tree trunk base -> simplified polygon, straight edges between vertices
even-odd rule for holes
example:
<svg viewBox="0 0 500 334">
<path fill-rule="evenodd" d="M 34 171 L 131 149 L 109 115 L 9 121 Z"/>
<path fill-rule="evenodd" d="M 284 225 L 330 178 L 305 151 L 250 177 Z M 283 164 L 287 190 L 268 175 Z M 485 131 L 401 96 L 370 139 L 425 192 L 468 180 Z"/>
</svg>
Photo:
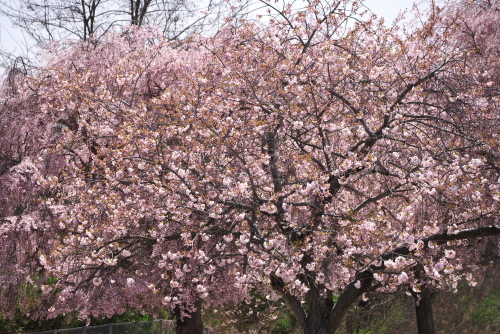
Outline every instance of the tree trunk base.
<svg viewBox="0 0 500 334">
<path fill-rule="evenodd" d="M 176 322 L 176 334 L 203 334 L 202 312 L 201 311 L 202 301 L 200 299 L 195 302 L 194 306 L 196 307 L 196 311 L 190 314 L 190 317 L 185 317 L 181 318 L 180 309 L 176 308 L 175 314 L 177 319 Z"/>
</svg>

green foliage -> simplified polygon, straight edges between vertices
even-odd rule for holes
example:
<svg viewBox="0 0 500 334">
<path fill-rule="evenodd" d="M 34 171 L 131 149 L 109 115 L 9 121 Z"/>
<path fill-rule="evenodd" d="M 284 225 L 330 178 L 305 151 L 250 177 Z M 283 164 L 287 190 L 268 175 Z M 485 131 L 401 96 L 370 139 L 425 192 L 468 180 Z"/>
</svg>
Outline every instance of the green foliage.
<svg viewBox="0 0 500 334">
<path fill-rule="evenodd" d="M 0 334 L 21 333 L 28 331 L 32 332 L 41 331 L 45 331 L 54 329 L 79 327 L 85 324 L 78 320 L 77 320 L 74 314 L 67 315 L 45 320 L 41 319 L 36 320 L 28 318 L 24 313 L 18 311 L 12 319 L 4 319 L 0 318 Z"/>
<path fill-rule="evenodd" d="M 28 331 L 33 332 L 46 331 L 56 329 L 65 329 L 85 326 L 87 322 L 77 319 L 76 312 L 63 316 L 59 316 L 55 318 L 46 320 L 41 319 L 35 320 L 27 318 L 25 314 L 18 312 L 13 319 L 8 320 L 0 318 L 0 334 L 5 334 L 22 333 Z M 149 321 L 157 319 L 168 319 L 168 314 L 163 311 L 159 315 L 154 317 L 149 314 L 144 314 L 132 311 L 127 311 L 121 314 L 115 315 L 110 318 L 102 317 L 94 318 L 90 319 L 90 326 L 104 325 L 111 323 L 119 323 L 141 321 Z"/>
<path fill-rule="evenodd" d="M 271 334 L 287 334 L 297 330 L 297 324 L 295 319 L 291 313 L 287 313 L 276 319 L 272 324 Z"/>
<path fill-rule="evenodd" d="M 11 321 L 7 321 L 3 319 L 0 319 L 0 333 L 21 333 L 18 330 Z"/>
<path fill-rule="evenodd" d="M 398 324 L 406 320 L 407 316 L 404 312 L 405 308 L 408 307 L 404 296 L 400 295 L 396 297 L 382 294 L 372 294 L 369 300 L 365 302 L 363 301 L 359 302 L 357 306 L 351 309 L 346 316 L 345 327 L 343 333 L 356 334 L 385 334 L 393 333 L 393 328 L 399 328 Z"/>
<path fill-rule="evenodd" d="M 471 316 L 471 323 L 481 329 L 484 329 L 488 326 L 493 324 L 500 325 L 500 293 L 496 293 L 485 297 L 481 300 L 474 309 Z"/>
</svg>

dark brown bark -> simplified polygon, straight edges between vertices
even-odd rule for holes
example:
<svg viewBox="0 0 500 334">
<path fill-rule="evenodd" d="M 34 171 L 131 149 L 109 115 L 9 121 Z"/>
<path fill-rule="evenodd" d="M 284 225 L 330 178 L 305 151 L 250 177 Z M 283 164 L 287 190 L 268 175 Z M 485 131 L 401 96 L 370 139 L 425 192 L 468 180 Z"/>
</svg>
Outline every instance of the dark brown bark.
<svg viewBox="0 0 500 334">
<path fill-rule="evenodd" d="M 358 274 L 355 280 L 342 291 L 335 304 L 329 295 L 323 299 L 312 277 L 305 278 L 310 289 L 306 295 L 304 308 L 298 298 L 288 293 L 282 279 L 271 274 L 271 281 L 273 289 L 277 291 L 284 299 L 292 310 L 296 319 L 304 334 L 334 334 L 340 326 L 345 315 L 352 305 L 362 294 L 375 288 L 373 281 L 373 276 L 371 272 L 367 271 Z M 355 286 L 359 280 L 359 289 Z"/>
<path fill-rule="evenodd" d="M 327 299 L 321 297 L 319 289 L 314 283 L 314 279 L 309 276 L 306 280 L 310 289 L 306 295 L 305 299 L 308 310 L 304 325 L 304 332 L 308 334 L 328 334 L 332 333 L 329 328 L 330 318 L 330 310 L 333 303 L 329 304 L 327 303 Z"/>
<path fill-rule="evenodd" d="M 331 312 L 331 316 L 329 325 L 332 329 L 331 333 L 333 334 L 338 329 L 341 324 L 344 317 L 347 312 L 351 307 L 354 302 L 366 292 L 374 290 L 377 286 L 374 282 L 373 274 L 369 271 L 365 271 L 357 274 L 354 281 L 352 282 L 343 290 Z M 355 286 L 358 280 L 360 285 L 359 288 Z"/>
<path fill-rule="evenodd" d="M 424 283 L 420 287 L 421 292 L 415 292 L 411 287 L 409 290 L 415 300 L 416 314 L 417 322 L 418 334 L 434 334 L 435 330 L 433 317 L 433 313 L 430 287 Z M 422 264 L 418 263 L 414 269 L 415 277 L 419 280 L 421 280 L 425 270 Z"/>
<path fill-rule="evenodd" d="M 435 329 L 433 317 L 433 313 L 431 295 L 430 289 L 424 287 L 418 295 L 420 299 L 416 301 L 416 316 L 417 320 L 418 334 L 435 334 Z"/>
<path fill-rule="evenodd" d="M 273 274 L 270 275 L 271 287 L 282 296 L 286 303 L 290 308 L 298 324 L 301 328 L 305 328 L 306 316 L 307 316 L 303 308 L 299 299 L 293 295 L 286 291 L 284 281 L 279 277 Z"/>
<path fill-rule="evenodd" d="M 500 235 L 500 227 L 494 225 L 491 226 L 479 227 L 479 228 L 461 231 L 453 234 L 449 234 L 445 232 L 428 237 L 429 238 L 422 239 L 426 244 L 430 241 L 434 241 L 438 244 L 444 244 L 449 241 L 469 239 L 473 239 L 481 237 L 485 237 L 489 236 Z"/>
<path fill-rule="evenodd" d="M 203 324 L 201 314 L 202 316 L 201 310 L 202 302 L 199 298 L 195 303 L 196 310 L 190 314 L 190 317 L 181 317 L 180 309 L 176 307 L 175 313 L 176 319 L 176 334 L 203 334 Z"/>
</svg>

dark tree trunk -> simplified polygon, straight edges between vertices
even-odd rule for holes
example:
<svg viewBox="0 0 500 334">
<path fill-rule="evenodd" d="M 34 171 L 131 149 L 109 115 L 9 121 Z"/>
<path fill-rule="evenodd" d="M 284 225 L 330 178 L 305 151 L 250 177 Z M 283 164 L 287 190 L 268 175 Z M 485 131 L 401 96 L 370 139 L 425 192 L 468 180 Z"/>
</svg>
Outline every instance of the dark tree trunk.
<svg viewBox="0 0 500 334">
<path fill-rule="evenodd" d="M 336 303 L 331 313 L 331 317 L 330 326 L 334 329 L 333 333 L 339 328 L 343 320 L 345 315 L 355 301 L 359 298 L 366 292 L 375 290 L 377 288 L 377 284 L 374 284 L 374 280 L 373 275 L 370 271 L 365 271 L 357 274 L 355 280 L 348 285 L 346 287 L 342 292 L 338 298 Z M 356 287 L 356 284 L 359 280 L 359 287 Z"/>
<path fill-rule="evenodd" d="M 306 334 L 334 334 L 337 328 L 334 328 L 330 326 L 330 317 L 328 317 L 316 318 L 312 316 L 308 316 L 307 321 L 306 319 L 305 327 L 303 327 L 303 333 Z"/>
<path fill-rule="evenodd" d="M 203 326 L 202 319 L 201 314 L 202 316 L 201 310 L 202 302 L 200 298 L 195 303 L 196 310 L 190 314 L 190 317 L 181 317 L 180 309 L 176 307 L 175 313 L 176 319 L 176 334 L 203 334 Z"/>
<path fill-rule="evenodd" d="M 424 287 L 418 295 L 420 300 L 416 300 L 416 316 L 417 320 L 418 334 L 434 334 L 435 330 L 433 316 L 432 302 L 431 297 L 431 293 L 429 288 Z"/>
<path fill-rule="evenodd" d="M 372 272 L 367 271 L 358 273 L 355 280 L 343 289 L 335 304 L 330 296 L 322 297 L 312 277 L 304 278 L 307 282 L 310 289 L 305 297 L 305 309 L 302 305 L 299 299 L 286 291 L 284 282 L 281 278 L 271 275 L 271 284 L 274 290 L 280 293 L 291 309 L 299 325 L 302 329 L 304 334 L 334 334 L 340 326 L 347 312 L 355 301 L 364 293 L 374 289 Z M 359 281 L 358 287 L 355 285 Z"/>
</svg>

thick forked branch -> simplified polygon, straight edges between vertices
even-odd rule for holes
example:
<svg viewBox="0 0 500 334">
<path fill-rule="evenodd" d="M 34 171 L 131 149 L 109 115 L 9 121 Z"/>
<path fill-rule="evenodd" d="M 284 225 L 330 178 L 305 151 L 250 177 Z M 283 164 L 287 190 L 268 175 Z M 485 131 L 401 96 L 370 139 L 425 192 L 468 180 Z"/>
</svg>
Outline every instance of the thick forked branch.
<svg viewBox="0 0 500 334">
<path fill-rule="evenodd" d="M 326 310 L 329 320 L 329 327 L 335 329 L 339 327 L 344 316 L 351 306 L 363 293 L 377 289 L 378 285 L 374 283 L 373 273 L 385 269 L 385 264 L 380 266 L 371 265 L 364 271 L 358 273 L 350 284 L 343 290 L 333 308 Z M 420 240 L 427 244 L 432 241 L 442 244 L 451 241 L 491 236 L 500 235 L 500 228 L 493 225 L 492 226 L 482 227 L 475 229 L 466 230 L 451 234 L 441 233 L 430 236 Z M 271 277 L 271 285 L 285 300 L 291 309 L 297 321 L 302 328 L 307 325 L 308 319 L 311 315 L 306 313 L 298 298 L 286 291 L 284 283 L 282 279 L 272 274 Z M 381 258 L 385 260 L 393 259 L 399 256 L 406 255 L 410 253 L 409 247 L 406 246 L 397 248 L 382 255 Z"/>
<path fill-rule="evenodd" d="M 434 242 L 440 245 L 444 244 L 451 241 L 470 239 L 478 238 L 483 237 L 496 236 L 500 235 L 500 227 L 494 225 L 489 226 L 481 227 L 474 229 L 465 230 L 455 233 L 449 234 L 446 232 L 435 234 L 425 238 L 415 241 L 416 242 L 421 241 L 427 246 L 430 241 Z M 399 247 L 389 252 L 387 252 L 380 257 L 384 260 L 390 260 L 394 259 L 399 256 L 406 255 L 410 253 L 409 247 L 403 246 L 404 247 Z M 374 265 L 370 266 L 370 270 L 379 270 L 384 268 L 384 266 L 375 266 Z"/>
<path fill-rule="evenodd" d="M 304 328 L 306 323 L 306 314 L 303 308 L 299 299 L 295 296 L 291 294 L 286 290 L 284 281 L 279 277 L 273 274 L 270 274 L 271 287 L 281 295 L 291 309 L 298 324 L 302 328 Z"/>
<path fill-rule="evenodd" d="M 368 270 L 358 273 L 352 282 L 343 290 L 330 314 L 330 324 L 331 328 L 338 328 L 345 314 L 355 300 L 357 300 L 363 293 L 374 290 L 378 287 L 374 282 L 373 273 L 385 269 L 385 265 L 380 266 L 370 265 Z M 475 229 L 461 231 L 453 234 L 441 233 L 430 236 L 421 240 L 427 245 L 431 240 L 439 244 L 443 244 L 449 241 L 468 239 L 500 235 L 500 228 L 493 225 L 492 226 L 482 227 Z M 402 255 L 408 255 L 410 251 L 408 247 L 400 247 L 382 255 L 381 258 L 385 260 L 393 259 Z"/>
<path fill-rule="evenodd" d="M 431 236 L 427 238 L 421 240 L 426 244 L 432 240 L 438 244 L 444 244 L 450 241 L 469 239 L 492 236 L 500 235 L 500 227 L 494 225 L 490 225 L 492 226 L 487 226 L 474 229 L 464 230 L 456 233 L 450 234 L 445 232 Z"/>
<path fill-rule="evenodd" d="M 337 329 L 340 325 L 345 315 L 350 308 L 353 303 L 366 292 L 374 290 L 377 288 L 377 284 L 373 284 L 374 280 L 373 275 L 370 271 L 365 271 L 357 274 L 354 280 L 343 290 L 331 312 L 330 319 L 330 328 Z"/>
</svg>

